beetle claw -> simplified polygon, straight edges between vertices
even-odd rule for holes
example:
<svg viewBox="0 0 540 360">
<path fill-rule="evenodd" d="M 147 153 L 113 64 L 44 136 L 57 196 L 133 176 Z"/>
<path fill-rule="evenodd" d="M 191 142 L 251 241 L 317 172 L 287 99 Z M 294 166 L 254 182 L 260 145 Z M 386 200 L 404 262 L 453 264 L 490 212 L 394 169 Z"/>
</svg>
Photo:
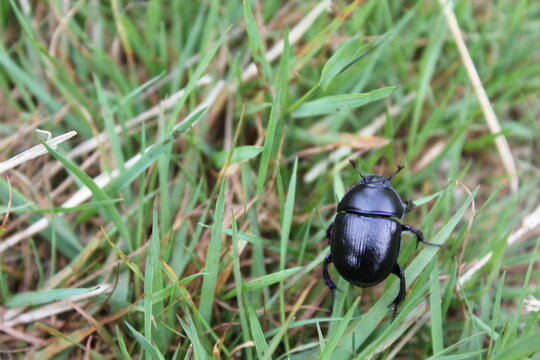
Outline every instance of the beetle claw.
<svg viewBox="0 0 540 360">
<path fill-rule="evenodd" d="M 330 293 L 331 291 L 332 296 L 334 299 L 337 298 L 337 293 L 335 292 L 342 292 L 342 290 L 341 290 L 334 285 L 334 287 L 332 288 L 330 288 Z"/>
<path fill-rule="evenodd" d="M 434 243 L 425 240 L 422 232 L 408 225 L 404 224 L 402 226 L 402 231 L 409 231 L 416 235 L 417 240 L 416 247 L 417 248 L 419 243 L 422 243 L 426 245 L 441 247 L 443 245 Z"/>
<path fill-rule="evenodd" d="M 400 283 L 399 292 L 397 296 L 394 300 L 394 301 L 388 306 L 392 308 L 393 315 L 392 316 L 392 320 L 394 320 L 396 316 L 398 308 L 404 300 L 406 293 L 405 277 L 402 268 L 398 265 L 400 264 L 396 264 L 392 273 L 399 277 Z"/>
<path fill-rule="evenodd" d="M 420 242 L 426 245 L 440 247 L 442 247 L 442 244 L 438 244 L 427 241 L 423 239 L 417 241 L 417 246 L 418 248 L 418 243 L 420 243 Z"/>
<path fill-rule="evenodd" d="M 405 205 L 404 210 L 405 213 L 411 212 L 416 206 L 415 205 L 412 201 L 413 200 L 407 200 L 404 205 Z"/>
</svg>

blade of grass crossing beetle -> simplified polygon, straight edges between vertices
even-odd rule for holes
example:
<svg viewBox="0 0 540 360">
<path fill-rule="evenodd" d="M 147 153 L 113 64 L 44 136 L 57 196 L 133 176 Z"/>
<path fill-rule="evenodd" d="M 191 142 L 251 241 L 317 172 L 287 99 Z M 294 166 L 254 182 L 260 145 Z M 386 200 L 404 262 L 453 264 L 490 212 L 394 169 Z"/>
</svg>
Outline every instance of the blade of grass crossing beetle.
<svg viewBox="0 0 540 360">
<path fill-rule="evenodd" d="M 78 166 L 58 152 L 50 147 L 46 142 L 39 138 L 38 139 L 51 155 L 52 155 L 65 166 L 67 170 L 71 173 L 87 187 L 98 201 L 110 201 L 110 199 L 104 191 Z M 118 230 L 124 240 L 129 251 L 133 251 L 130 234 L 127 227 L 115 206 L 111 204 L 106 204 L 103 208 Z"/>
<path fill-rule="evenodd" d="M 205 267 L 208 275 L 204 277 L 201 292 L 201 298 L 199 306 L 199 310 L 204 320 L 209 324 L 211 324 L 211 315 L 212 305 L 214 301 L 214 295 L 216 282 L 219 269 L 219 263 L 221 248 L 222 224 L 224 212 L 224 203 L 225 191 L 227 184 L 227 179 L 225 178 L 221 185 L 218 196 L 214 216 L 214 221 L 212 226 L 210 243 L 207 250 L 206 263 Z"/>
<path fill-rule="evenodd" d="M 395 281 L 371 308 L 368 313 L 353 323 L 351 331 L 347 333 L 346 339 L 336 350 L 336 358 L 349 358 L 351 350 L 356 351 L 364 342 L 384 317 L 388 315 L 388 306 L 392 301 L 398 289 L 398 283 Z M 433 259 L 438 250 L 436 247 L 426 247 L 421 252 L 405 270 L 406 280 L 406 284 L 411 284 Z M 442 244 L 448 237 L 457 225 L 472 201 L 478 192 L 477 187 L 446 224 L 434 237 L 431 241 L 437 244 Z M 352 348 L 352 339 L 353 333 L 355 338 L 354 348 Z M 440 197 L 438 201 L 442 201 Z"/>
</svg>

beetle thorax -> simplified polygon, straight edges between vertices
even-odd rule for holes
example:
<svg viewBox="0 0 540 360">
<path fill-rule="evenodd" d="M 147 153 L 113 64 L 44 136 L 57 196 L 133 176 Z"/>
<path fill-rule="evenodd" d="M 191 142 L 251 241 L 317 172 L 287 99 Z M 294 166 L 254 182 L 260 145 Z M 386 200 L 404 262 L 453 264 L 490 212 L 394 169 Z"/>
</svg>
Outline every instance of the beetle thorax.
<svg viewBox="0 0 540 360">
<path fill-rule="evenodd" d="M 380 182 L 374 183 L 359 184 L 352 187 L 345 195 L 339 203 L 337 211 L 342 212 L 354 213 L 369 216 L 386 216 L 390 217 L 403 218 L 404 212 L 403 202 L 397 193 L 389 186 L 384 186 L 384 181 L 389 182 L 385 177 L 378 177 Z M 367 176 L 365 179 L 369 179 Z"/>
</svg>

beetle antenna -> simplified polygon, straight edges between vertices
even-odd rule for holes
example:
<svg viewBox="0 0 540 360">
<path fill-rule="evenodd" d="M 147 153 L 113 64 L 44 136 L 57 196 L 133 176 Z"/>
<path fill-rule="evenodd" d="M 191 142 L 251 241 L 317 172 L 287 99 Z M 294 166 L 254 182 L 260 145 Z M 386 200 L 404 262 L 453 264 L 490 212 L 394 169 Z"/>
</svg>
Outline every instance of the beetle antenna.
<svg viewBox="0 0 540 360">
<path fill-rule="evenodd" d="M 387 176 L 387 180 L 389 180 L 389 181 L 398 173 L 405 167 L 403 164 L 398 164 L 398 167 L 396 171 L 388 177 Z"/>
<path fill-rule="evenodd" d="M 365 177 L 363 173 L 359 170 L 356 164 L 356 161 L 352 159 L 349 159 L 349 161 L 354 168 L 360 175 L 364 180 L 365 178 Z"/>
</svg>

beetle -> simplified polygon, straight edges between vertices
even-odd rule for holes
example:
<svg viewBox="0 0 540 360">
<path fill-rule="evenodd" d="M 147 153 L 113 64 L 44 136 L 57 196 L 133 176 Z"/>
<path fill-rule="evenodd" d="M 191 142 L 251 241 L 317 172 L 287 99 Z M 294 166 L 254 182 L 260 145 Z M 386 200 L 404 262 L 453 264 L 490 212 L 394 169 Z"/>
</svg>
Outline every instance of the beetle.
<svg viewBox="0 0 540 360">
<path fill-rule="evenodd" d="M 416 236 L 417 242 L 416 247 L 420 242 L 427 245 L 441 246 L 424 240 L 423 232 L 401 222 L 405 215 L 415 207 L 411 200 L 404 202 L 390 184 L 391 179 L 405 167 L 399 164 L 397 170 L 388 177 L 376 175 L 364 175 L 357 167 L 355 162 L 351 158 L 350 163 L 361 176 L 359 183 L 351 187 L 338 204 L 336 217 L 327 230 L 327 235 L 330 245 L 330 254 L 325 257 L 323 267 L 323 277 L 333 296 L 338 289 L 330 277 L 328 270 L 328 265 L 333 263 L 338 273 L 346 280 L 353 285 L 365 288 L 377 285 L 388 277 L 391 273 L 396 275 L 400 280 L 399 293 L 391 304 L 393 315 L 391 319 L 395 318 L 398 308 L 405 298 L 406 290 L 405 276 L 402 268 L 397 262 L 401 247 L 401 232 L 406 231 L 412 232 Z"/>
</svg>

